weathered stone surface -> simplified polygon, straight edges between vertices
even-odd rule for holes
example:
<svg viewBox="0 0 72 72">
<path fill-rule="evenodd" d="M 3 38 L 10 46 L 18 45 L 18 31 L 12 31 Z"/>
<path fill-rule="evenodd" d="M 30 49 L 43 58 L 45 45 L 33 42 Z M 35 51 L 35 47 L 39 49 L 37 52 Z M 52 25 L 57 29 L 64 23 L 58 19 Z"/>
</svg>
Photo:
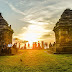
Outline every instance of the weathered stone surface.
<svg viewBox="0 0 72 72">
<path fill-rule="evenodd" d="M 8 53 L 9 48 L 7 46 L 9 43 L 12 43 L 12 38 L 13 30 L 11 28 L 11 24 L 10 27 L 6 20 L 2 17 L 1 12 L 0 14 L 0 55 L 3 55 L 10 54 L 12 53 Z M 6 47 L 4 47 L 4 43 L 5 45 Z M 16 51 L 15 48 L 14 50 Z M 12 50 L 11 52 L 13 52 Z"/>
<path fill-rule="evenodd" d="M 6 20 L 5 21 L 1 14 L 0 12 L 0 41 L 2 45 L 3 42 L 8 45 L 9 42 L 12 43 L 12 38 L 13 30 L 11 29 L 11 25 L 9 26 Z"/>
<path fill-rule="evenodd" d="M 53 46 L 51 47 L 55 53 L 72 53 L 72 10 L 68 9 L 66 9 L 61 16 L 61 17 L 57 23 L 56 24 L 56 25 L 53 30 L 55 32 L 55 36 L 56 40 L 55 46 Z"/>
</svg>

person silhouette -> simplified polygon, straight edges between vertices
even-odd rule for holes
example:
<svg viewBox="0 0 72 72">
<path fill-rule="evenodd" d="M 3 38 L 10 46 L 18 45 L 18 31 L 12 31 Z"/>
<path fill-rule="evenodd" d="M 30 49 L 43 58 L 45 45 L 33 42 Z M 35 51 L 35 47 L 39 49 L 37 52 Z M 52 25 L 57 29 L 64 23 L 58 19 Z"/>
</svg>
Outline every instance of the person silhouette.
<svg viewBox="0 0 72 72">
<path fill-rule="evenodd" d="M 8 49 L 8 54 L 11 54 L 11 49 L 12 45 L 9 41 L 8 47 L 7 45 Z"/>
<path fill-rule="evenodd" d="M 24 46 L 24 49 L 26 49 L 26 43 Z"/>
<path fill-rule="evenodd" d="M 30 44 L 28 42 L 28 48 L 30 48 Z"/>
</svg>

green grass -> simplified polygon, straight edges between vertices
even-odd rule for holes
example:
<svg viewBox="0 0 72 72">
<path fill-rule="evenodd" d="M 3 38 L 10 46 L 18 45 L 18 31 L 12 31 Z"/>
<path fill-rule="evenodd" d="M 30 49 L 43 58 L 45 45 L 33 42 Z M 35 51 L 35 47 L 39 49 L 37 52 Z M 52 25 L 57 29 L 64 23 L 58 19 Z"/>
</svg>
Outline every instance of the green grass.
<svg viewBox="0 0 72 72">
<path fill-rule="evenodd" d="M 0 72 L 72 72 L 72 54 L 58 54 L 54 55 L 56 54 L 51 54 L 47 53 L 47 50 L 20 50 L 16 55 L 10 56 L 0 56 Z M 22 59 L 22 62 L 19 60 Z"/>
</svg>

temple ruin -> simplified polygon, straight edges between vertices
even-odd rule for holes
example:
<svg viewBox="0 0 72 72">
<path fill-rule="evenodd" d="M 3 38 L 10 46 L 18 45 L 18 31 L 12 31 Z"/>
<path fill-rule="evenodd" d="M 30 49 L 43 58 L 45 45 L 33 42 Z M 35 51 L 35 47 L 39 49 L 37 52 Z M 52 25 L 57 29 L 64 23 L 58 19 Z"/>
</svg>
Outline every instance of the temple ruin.
<svg viewBox="0 0 72 72">
<path fill-rule="evenodd" d="M 10 27 L 6 20 L 2 17 L 1 12 L 0 14 L 0 46 L 2 46 L 4 42 L 7 46 L 9 44 L 7 43 L 12 43 L 12 38 L 13 30 L 11 28 L 11 24 Z M 1 52 L 1 47 L 0 49 L 0 54 Z"/>
<path fill-rule="evenodd" d="M 72 10 L 68 9 L 66 9 L 61 16 L 61 17 L 57 23 L 56 24 L 54 28 L 53 29 L 54 33 L 55 31 L 55 35 L 56 43 L 55 41 L 53 45 L 50 45 L 49 49 L 54 53 L 72 53 Z"/>
<path fill-rule="evenodd" d="M 7 22 L 2 16 L 0 12 L 0 41 L 2 45 L 2 42 L 6 43 L 7 45 L 9 42 L 12 43 L 12 38 L 13 30 L 11 28 L 11 24 L 9 27 Z"/>
</svg>

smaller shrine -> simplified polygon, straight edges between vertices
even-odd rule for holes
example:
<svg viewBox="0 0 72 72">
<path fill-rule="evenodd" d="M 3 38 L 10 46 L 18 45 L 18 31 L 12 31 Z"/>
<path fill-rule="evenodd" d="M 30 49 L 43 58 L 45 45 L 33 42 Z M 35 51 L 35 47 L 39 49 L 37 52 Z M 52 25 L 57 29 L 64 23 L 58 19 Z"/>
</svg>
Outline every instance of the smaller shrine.
<svg viewBox="0 0 72 72">
<path fill-rule="evenodd" d="M 3 42 L 7 44 L 10 43 L 8 42 L 12 43 L 12 38 L 13 30 L 11 28 L 11 24 L 10 27 L 6 20 L 2 17 L 1 12 L 0 14 L 0 41 L 2 45 Z"/>
<path fill-rule="evenodd" d="M 12 29 L 11 28 L 11 24 L 9 27 L 9 25 L 5 19 L 3 18 L 1 12 L 0 15 L 0 52 L 1 54 L 1 50 L 3 47 L 2 48 L 3 44 L 8 45 L 10 43 L 12 43 L 12 34 L 14 33 Z"/>
</svg>

